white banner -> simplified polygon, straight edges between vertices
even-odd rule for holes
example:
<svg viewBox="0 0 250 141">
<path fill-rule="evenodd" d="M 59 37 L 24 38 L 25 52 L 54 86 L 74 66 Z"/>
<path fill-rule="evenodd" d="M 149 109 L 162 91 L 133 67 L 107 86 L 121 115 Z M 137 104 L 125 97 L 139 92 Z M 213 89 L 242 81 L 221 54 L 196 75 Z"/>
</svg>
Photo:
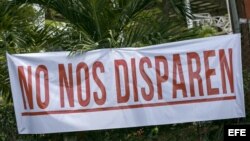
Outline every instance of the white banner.
<svg viewBox="0 0 250 141">
<path fill-rule="evenodd" d="M 240 42 L 240 34 L 230 35 L 183 41 L 140 48 L 101 49 L 71 56 L 66 52 L 36 53 L 12 55 L 7 54 L 9 71 L 18 129 L 20 134 L 33 134 L 90 130 L 120 128 L 188 122 L 245 117 L 243 84 L 242 77 L 241 49 Z"/>
</svg>

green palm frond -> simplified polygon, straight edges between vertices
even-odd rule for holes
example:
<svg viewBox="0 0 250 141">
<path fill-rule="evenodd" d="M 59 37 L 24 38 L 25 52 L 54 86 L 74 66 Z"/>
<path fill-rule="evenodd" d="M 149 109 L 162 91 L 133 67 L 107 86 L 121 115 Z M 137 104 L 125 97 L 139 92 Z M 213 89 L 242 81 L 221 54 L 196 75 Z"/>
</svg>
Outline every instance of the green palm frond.
<svg viewBox="0 0 250 141">
<path fill-rule="evenodd" d="M 79 44 L 72 45 L 71 50 L 76 51 L 84 51 L 99 48 L 125 47 L 128 46 L 142 46 L 170 41 L 181 38 L 181 35 L 177 36 L 176 32 L 180 33 L 184 33 L 188 30 L 185 29 L 185 18 L 177 18 L 179 13 L 183 15 L 185 10 L 182 0 L 171 0 L 170 5 L 170 11 L 175 12 L 172 18 L 166 18 L 162 12 L 164 12 L 159 5 L 159 0 L 26 0 L 27 2 L 40 4 L 51 8 L 56 11 L 65 18 L 65 22 L 70 23 L 75 30 L 80 31 L 75 34 L 81 37 L 81 40 L 75 38 L 75 41 L 79 41 Z M 178 31 L 170 33 L 173 28 Z M 176 35 L 171 35 L 173 33 Z M 18 0 L 23 1 L 25 0 Z"/>
</svg>

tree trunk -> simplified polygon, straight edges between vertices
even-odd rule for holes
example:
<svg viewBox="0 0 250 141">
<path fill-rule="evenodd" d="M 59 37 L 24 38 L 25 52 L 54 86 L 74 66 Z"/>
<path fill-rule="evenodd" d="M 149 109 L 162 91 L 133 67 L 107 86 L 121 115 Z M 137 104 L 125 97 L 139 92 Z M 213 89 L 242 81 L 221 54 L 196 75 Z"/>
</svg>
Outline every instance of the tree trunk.
<svg viewBox="0 0 250 141">
<path fill-rule="evenodd" d="M 243 69 L 245 69 L 250 70 L 249 59 L 250 61 L 250 42 L 249 38 L 250 40 L 249 28 L 249 24 L 247 21 L 246 23 L 242 23 L 240 24 L 242 39 L 242 53 L 243 57 L 242 55 L 243 61 Z M 245 8 L 250 6 L 248 4 L 247 6 L 245 5 L 250 3 L 243 0 L 236 0 L 238 13 L 239 14 L 239 18 L 244 19 L 248 18 L 247 17 L 247 11 L 249 11 L 250 10 Z M 250 21 L 250 19 L 247 20 Z"/>
</svg>

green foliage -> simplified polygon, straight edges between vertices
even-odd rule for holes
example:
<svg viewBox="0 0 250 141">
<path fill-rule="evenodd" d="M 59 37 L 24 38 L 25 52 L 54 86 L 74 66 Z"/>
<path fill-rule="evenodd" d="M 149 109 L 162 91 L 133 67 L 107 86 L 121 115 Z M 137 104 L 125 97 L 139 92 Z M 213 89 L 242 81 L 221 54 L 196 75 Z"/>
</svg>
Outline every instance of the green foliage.
<svg viewBox="0 0 250 141">
<path fill-rule="evenodd" d="M 35 19 L 36 18 L 35 13 L 32 7 L 27 5 L 16 5 L 12 2 L 6 1 L 8 0 L 4 0 L 0 2 L 0 10 L 1 8 L 0 15 L 0 48 L 2 52 L 3 50 L 4 49 L 10 51 L 11 51 L 18 47 L 23 47 L 25 43 L 22 36 L 26 29 L 28 29 L 32 26 Z"/>
<path fill-rule="evenodd" d="M 10 105 L 0 105 L 0 140 L 3 141 L 11 140 L 15 140 L 17 136 L 16 131 L 17 129 L 14 117 L 14 110 L 12 106 Z"/>
<path fill-rule="evenodd" d="M 201 29 L 197 30 L 197 33 L 199 37 L 208 37 L 213 36 L 217 34 L 218 34 L 218 32 L 214 27 L 206 26 L 202 26 Z"/>
<path fill-rule="evenodd" d="M 126 47 L 137 46 L 137 47 L 168 42 L 195 37 L 195 32 L 190 32 L 185 26 L 185 20 L 176 15 L 173 17 L 168 17 L 164 16 L 162 8 L 159 5 L 160 1 L 156 0 L 101 0 L 48 0 L 27 0 L 31 3 L 34 2 L 53 9 L 66 19 L 67 21 L 72 33 L 77 36 L 71 36 L 76 44 L 74 44 L 70 47 L 67 46 L 67 50 L 76 51 L 84 51 L 101 48 L 107 48 Z M 177 12 L 184 7 L 180 5 L 181 0 L 172 0 L 168 8 L 177 13 L 184 13 L 182 12 Z M 25 0 L 18 0 L 23 1 Z"/>
</svg>

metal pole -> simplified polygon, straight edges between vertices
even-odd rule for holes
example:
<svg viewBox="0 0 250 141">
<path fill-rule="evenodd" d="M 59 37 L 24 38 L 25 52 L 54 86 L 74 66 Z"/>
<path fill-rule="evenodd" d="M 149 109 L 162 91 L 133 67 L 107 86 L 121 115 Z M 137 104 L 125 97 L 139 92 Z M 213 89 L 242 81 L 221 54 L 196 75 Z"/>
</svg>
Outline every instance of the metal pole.
<svg viewBox="0 0 250 141">
<path fill-rule="evenodd" d="M 236 1 L 234 0 L 230 0 L 229 3 L 230 13 L 231 17 L 231 21 L 233 28 L 234 33 L 240 33 L 240 27 L 239 18 L 237 10 Z"/>
<path fill-rule="evenodd" d="M 227 8 L 228 16 L 228 20 L 230 24 L 230 29 L 229 33 L 232 33 L 233 25 L 232 26 L 231 16 L 229 2 L 229 0 L 226 0 Z"/>
</svg>

